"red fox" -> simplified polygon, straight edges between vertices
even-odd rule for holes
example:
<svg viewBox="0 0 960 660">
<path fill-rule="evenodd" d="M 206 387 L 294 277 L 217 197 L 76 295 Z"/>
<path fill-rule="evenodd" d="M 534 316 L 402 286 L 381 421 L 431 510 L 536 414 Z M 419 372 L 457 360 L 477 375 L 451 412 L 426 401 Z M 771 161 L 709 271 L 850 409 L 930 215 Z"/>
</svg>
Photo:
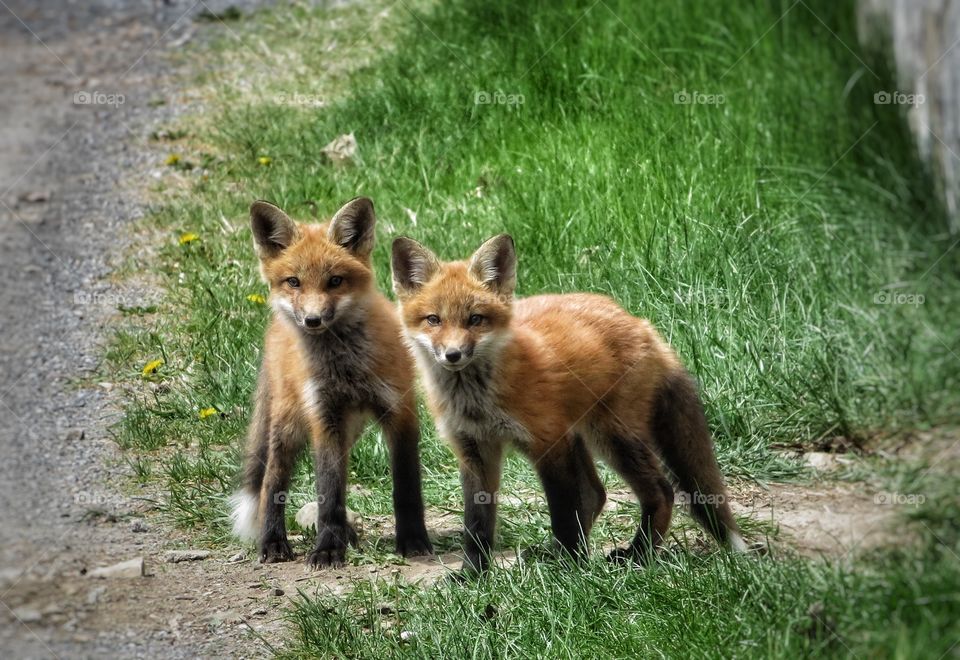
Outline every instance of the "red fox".
<svg viewBox="0 0 960 660">
<path fill-rule="evenodd" d="M 441 263 L 431 251 L 409 238 L 396 238 L 392 251 L 393 280 L 409 345 L 418 364 L 441 435 L 451 442 L 458 456 L 465 503 L 465 548 L 468 569 L 485 570 L 493 541 L 502 458 L 505 446 L 512 443 L 532 461 L 545 489 L 553 533 L 562 548 L 574 554 L 585 552 L 584 543 L 607 498 L 591 457 L 598 455 L 625 479 L 641 503 L 641 523 L 630 545 L 611 554 L 612 560 L 647 559 L 664 541 L 671 519 L 675 493 L 659 463 L 663 460 L 690 501 L 693 515 L 718 540 L 739 551 L 747 549 L 731 512 L 695 382 L 649 322 L 632 316 L 607 297 L 588 294 L 544 295 L 513 301 L 517 263 L 514 242 L 508 234 L 489 239 L 466 261 Z"/>
<path fill-rule="evenodd" d="M 357 539 L 346 518 L 346 486 L 349 452 L 367 422 L 374 417 L 385 433 L 391 456 L 397 551 L 405 556 L 432 553 L 424 522 L 419 456 L 419 429 L 414 390 L 414 366 L 402 340 L 402 328 L 394 306 L 375 289 L 370 257 L 374 242 L 375 211 L 371 200 L 360 197 L 344 205 L 328 224 L 297 224 L 275 205 L 260 200 L 251 205 L 251 224 L 262 277 L 269 285 L 273 317 L 267 333 L 249 434 L 242 489 L 232 497 L 234 531 L 239 537 L 257 541 L 260 560 L 266 564 L 294 558 L 286 534 L 284 514 L 286 495 L 296 457 L 310 441 L 315 465 L 318 511 L 316 543 L 306 562 L 315 568 L 343 564 L 347 545 Z"/>
</svg>

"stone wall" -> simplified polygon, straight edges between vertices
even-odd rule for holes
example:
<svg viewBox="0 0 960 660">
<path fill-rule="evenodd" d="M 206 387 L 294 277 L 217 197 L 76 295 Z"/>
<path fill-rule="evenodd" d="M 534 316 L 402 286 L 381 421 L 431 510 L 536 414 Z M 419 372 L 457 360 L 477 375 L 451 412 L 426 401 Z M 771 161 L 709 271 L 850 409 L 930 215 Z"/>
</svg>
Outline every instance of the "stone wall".
<svg viewBox="0 0 960 660">
<path fill-rule="evenodd" d="M 895 67 L 899 87 L 877 102 L 902 102 L 908 107 L 907 117 L 922 158 L 929 164 L 937 179 L 953 232 L 960 232 L 960 0 L 859 0 L 858 21 L 861 41 L 870 48 L 879 45 L 892 49 L 891 62 Z"/>
</svg>

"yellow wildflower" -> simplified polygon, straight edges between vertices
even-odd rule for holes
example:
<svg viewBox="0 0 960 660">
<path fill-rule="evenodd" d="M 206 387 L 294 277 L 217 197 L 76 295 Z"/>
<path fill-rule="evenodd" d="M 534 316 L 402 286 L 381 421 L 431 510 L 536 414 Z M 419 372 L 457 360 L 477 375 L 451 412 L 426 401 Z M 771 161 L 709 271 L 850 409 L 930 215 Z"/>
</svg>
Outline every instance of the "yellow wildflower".
<svg viewBox="0 0 960 660">
<path fill-rule="evenodd" d="M 218 413 L 217 409 L 214 407 L 210 407 L 199 410 L 199 419 L 205 419 Z"/>
<path fill-rule="evenodd" d="M 246 295 L 246 299 L 252 303 L 259 304 L 265 304 L 265 299 L 263 295 L 256 293 Z"/>
<path fill-rule="evenodd" d="M 165 160 L 165 165 L 169 166 L 173 166 L 177 165 L 180 161 L 180 155 L 175 153 L 169 155 Z"/>
<path fill-rule="evenodd" d="M 271 164 L 272 163 L 272 159 L 268 156 L 260 156 L 258 159 L 258 163 L 263 166 L 267 166 Z"/>
<path fill-rule="evenodd" d="M 179 244 L 183 245 L 199 240 L 200 236 L 192 232 L 188 232 L 183 234 L 179 238 Z"/>
<path fill-rule="evenodd" d="M 142 375 L 145 376 L 151 375 L 156 373 L 159 368 L 164 364 L 164 359 L 156 359 L 149 362 L 143 367 L 142 371 Z"/>
</svg>

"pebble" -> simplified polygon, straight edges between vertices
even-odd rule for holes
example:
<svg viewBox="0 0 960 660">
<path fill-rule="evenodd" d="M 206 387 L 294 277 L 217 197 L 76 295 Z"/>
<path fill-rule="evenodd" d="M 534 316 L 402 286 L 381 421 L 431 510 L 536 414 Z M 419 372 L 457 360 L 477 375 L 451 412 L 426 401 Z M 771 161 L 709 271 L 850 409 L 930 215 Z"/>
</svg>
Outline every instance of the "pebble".
<svg viewBox="0 0 960 660">
<path fill-rule="evenodd" d="M 95 569 L 89 572 L 88 576 L 92 578 L 131 578 L 142 577 L 144 574 L 144 558 L 138 557 L 109 566 Z"/>
<path fill-rule="evenodd" d="M 194 561 L 203 560 L 209 558 L 212 553 L 206 550 L 175 550 L 165 552 L 165 561 L 168 563 L 178 563 L 188 561 Z"/>
</svg>

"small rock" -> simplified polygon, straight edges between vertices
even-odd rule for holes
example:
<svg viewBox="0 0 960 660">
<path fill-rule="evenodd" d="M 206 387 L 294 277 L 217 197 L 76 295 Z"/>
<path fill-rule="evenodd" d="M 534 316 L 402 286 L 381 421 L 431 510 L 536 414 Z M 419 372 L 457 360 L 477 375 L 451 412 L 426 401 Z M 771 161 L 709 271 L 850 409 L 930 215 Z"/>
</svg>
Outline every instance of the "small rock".
<svg viewBox="0 0 960 660">
<path fill-rule="evenodd" d="M 824 471 L 829 471 L 837 468 L 838 464 L 837 455 L 825 452 L 812 452 L 804 454 L 804 459 L 805 463 L 812 468 Z"/>
<path fill-rule="evenodd" d="M 231 556 L 227 561 L 227 563 L 237 563 L 241 562 L 245 560 L 246 556 L 244 552 L 239 552 Z"/>
<path fill-rule="evenodd" d="M 145 522 L 141 519 L 134 519 L 130 525 L 130 531 L 136 533 L 143 533 L 148 531 L 148 527 Z"/>
<path fill-rule="evenodd" d="M 309 502 L 300 508 L 297 512 L 295 518 L 298 525 L 303 529 L 315 529 L 318 513 L 318 506 L 317 502 Z M 346 512 L 347 523 L 356 528 L 362 524 L 362 517 L 347 507 Z"/>
<path fill-rule="evenodd" d="M 318 512 L 318 506 L 317 502 L 309 502 L 300 508 L 295 515 L 295 519 L 298 525 L 303 529 L 315 528 Z"/>
<path fill-rule="evenodd" d="M 278 588 L 273 588 L 271 591 L 271 595 L 276 596 L 283 596 L 285 592 L 282 588 L 276 587 Z"/>
<path fill-rule="evenodd" d="M 175 550 L 165 552 L 165 561 L 168 563 L 178 563 L 188 561 L 204 560 L 210 557 L 212 553 L 210 551 L 202 550 Z"/>
<path fill-rule="evenodd" d="M 21 577 L 23 573 L 20 569 L 12 568 L 0 568 L 0 583 L 12 582 L 17 580 Z"/>
<path fill-rule="evenodd" d="M 81 441 L 85 439 L 85 431 L 81 429 L 74 429 L 67 432 L 65 437 L 65 441 L 69 443 L 73 443 Z"/>
<path fill-rule="evenodd" d="M 106 587 L 100 587 L 92 588 L 88 593 L 86 599 L 87 604 L 91 605 L 95 605 L 106 591 Z"/>
<path fill-rule="evenodd" d="M 400 636 L 401 641 L 406 642 L 410 642 L 416 638 L 416 632 L 408 630 L 403 630 L 405 631 L 401 631 Z"/>
<path fill-rule="evenodd" d="M 218 627 L 225 623 L 232 624 L 241 623 L 243 619 L 242 616 L 234 612 L 227 610 L 222 611 L 215 611 L 207 617 L 213 627 Z"/>
<path fill-rule="evenodd" d="M 88 576 L 94 578 L 131 578 L 142 577 L 144 574 L 144 559 L 140 557 L 132 559 L 109 566 L 95 569 L 89 572 Z"/>
<path fill-rule="evenodd" d="M 264 616 L 268 613 L 268 609 L 264 607 L 259 607 L 251 611 L 251 616 Z"/>
<path fill-rule="evenodd" d="M 42 618 L 42 613 L 37 609 L 30 607 L 20 607 L 13 610 L 14 616 L 22 623 L 34 623 L 40 621 Z"/>
<path fill-rule="evenodd" d="M 18 200 L 29 203 L 42 203 L 48 201 L 51 195 L 48 191 L 32 191 L 21 194 Z"/>
<path fill-rule="evenodd" d="M 322 148 L 322 154 L 334 165 L 343 165 L 352 163 L 355 158 L 358 146 L 353 132 L 339 136 Z"/>
</svg>

